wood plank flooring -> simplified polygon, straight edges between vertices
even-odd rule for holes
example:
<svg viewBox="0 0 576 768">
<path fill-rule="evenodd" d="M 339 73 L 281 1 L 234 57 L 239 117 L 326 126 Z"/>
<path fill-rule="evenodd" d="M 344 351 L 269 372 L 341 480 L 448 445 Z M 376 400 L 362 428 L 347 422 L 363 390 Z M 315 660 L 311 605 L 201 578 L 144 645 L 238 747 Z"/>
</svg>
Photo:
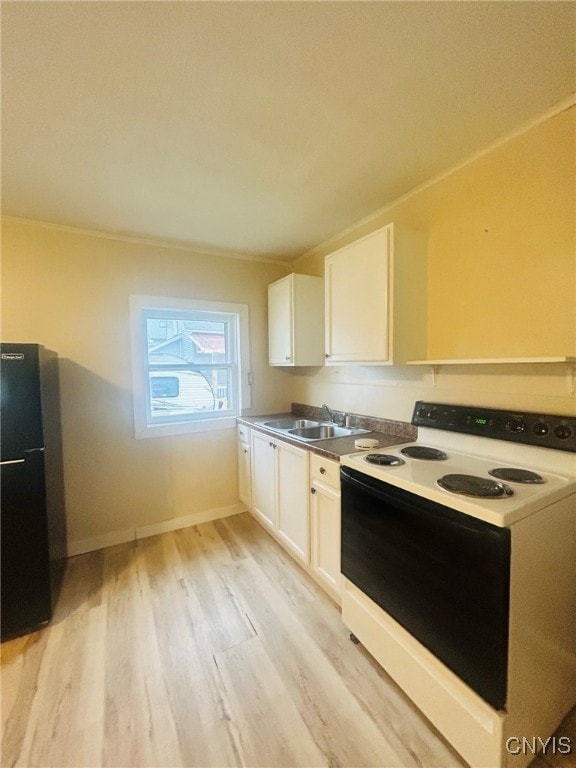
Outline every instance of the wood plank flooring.
<svg viewBox="0 0 576 768">
<path fill-rule="evenodd" d="M 191 767 L 306 768 L 318 766 L 368 768 L 464 768 L 459 758 L 360 645 L 351 644 L 337 607 L 260 526 L 247 513 L 70 559 L 55 617 L 48 629 L 2 644 L 2 768 Z M 532 768 L 567 768 L 574 765 L 573 754 L 549 761 L 539 757 Z"/>
</svg>

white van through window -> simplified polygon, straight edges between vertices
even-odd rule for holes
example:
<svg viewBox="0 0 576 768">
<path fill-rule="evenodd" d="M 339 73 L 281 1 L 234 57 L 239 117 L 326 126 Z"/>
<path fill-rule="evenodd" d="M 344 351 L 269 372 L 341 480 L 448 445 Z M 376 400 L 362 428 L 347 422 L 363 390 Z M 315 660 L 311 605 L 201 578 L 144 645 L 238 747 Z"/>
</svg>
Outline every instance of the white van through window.
<svg viewBox="0 0 576 768">
<path fill-rule="evenodd" d="M 148 437 L 234 427 L 242 408 L 250 407 L 249 371 L 248 308 L 244 305 L 144 296 L 130 296 L 130 307 L 132 342 L 135 437 Z"/>
</svg>

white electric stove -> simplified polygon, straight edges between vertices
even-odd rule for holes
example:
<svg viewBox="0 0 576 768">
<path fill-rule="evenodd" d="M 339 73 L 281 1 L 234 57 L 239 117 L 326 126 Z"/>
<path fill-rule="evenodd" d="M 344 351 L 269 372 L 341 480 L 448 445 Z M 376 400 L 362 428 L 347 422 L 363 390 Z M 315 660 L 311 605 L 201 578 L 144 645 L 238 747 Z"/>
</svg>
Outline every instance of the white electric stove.
<svg viewBox="0 0 576 768">
<path fill-rule="evenodd" d="M 374 450 L 366 450 L 342 457 L 340 463 L 388 483 L 499 526 L 508 526 L 558 499 L 576 492 L 576 453 L 562 452 L 555 450 L 424 428 L 420 428 L 416 441 L 393 447 Z"/>
<path fill-rule="evenodd" d="M 357 452 L 341 458 L 343 621 L 473 768 L 525 768 L 576 702 L 576 417 L 417 402 L 411 422 L 418 427 L 418 440 L 398 446 Z"/>
</svg>

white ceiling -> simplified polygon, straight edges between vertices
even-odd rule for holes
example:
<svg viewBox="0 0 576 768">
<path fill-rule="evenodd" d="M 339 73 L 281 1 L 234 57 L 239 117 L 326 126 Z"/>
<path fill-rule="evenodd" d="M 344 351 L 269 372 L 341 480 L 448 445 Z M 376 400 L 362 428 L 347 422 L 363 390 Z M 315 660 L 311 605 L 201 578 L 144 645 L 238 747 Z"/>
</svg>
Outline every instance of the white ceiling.
<svg viewBox="0 0 576 768">
<path fill-rule="evenodd" d="M 575 2 L 447 2 L 427 0 L 423 2 L 247 2 L 81 2 L 2 2 L 2 138 L 3 212 L 8 215 L 85 228 L 286 259 L 294 258 L 547 110 L 575 90 Z"/>
</svg>

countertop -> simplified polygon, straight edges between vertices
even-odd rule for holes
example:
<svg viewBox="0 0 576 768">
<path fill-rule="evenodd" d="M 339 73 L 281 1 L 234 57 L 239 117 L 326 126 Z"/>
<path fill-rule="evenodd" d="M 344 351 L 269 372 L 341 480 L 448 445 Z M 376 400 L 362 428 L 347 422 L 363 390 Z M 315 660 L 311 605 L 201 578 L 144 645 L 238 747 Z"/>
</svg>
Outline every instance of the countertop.
<svg viewBox="0 0 576 768">
<path fill-rule="evenodd" d="M 382 430 L 373 429 L 364 433 L 343 437 L 313 441 L 302 441 L 295 438 L 286 433 L 263 426 L 262 422 L 293 417 L 320 418 L 308 413 L 294 412 L 275 413 L 263 415 L 238 417 L 238 423 L 244 425 L 293 445 L 334 460 L 339 461 L 341 456 L 360 451 L 355 445 L 355 440 L 361 438 L 369 438 L 378 440 L 379 448 L 397 445 L 413 441 L 416 435 L 416 430 L 412 425 L 401 422 L 394 422 L 383 420 L 377 420 L 370 417 L 354 416 L 359 428 L 365 428 L 362 423 L 362 419 L 369 421 L 371 425 L 375 422 L 381 422 Z"/>
</svg>

